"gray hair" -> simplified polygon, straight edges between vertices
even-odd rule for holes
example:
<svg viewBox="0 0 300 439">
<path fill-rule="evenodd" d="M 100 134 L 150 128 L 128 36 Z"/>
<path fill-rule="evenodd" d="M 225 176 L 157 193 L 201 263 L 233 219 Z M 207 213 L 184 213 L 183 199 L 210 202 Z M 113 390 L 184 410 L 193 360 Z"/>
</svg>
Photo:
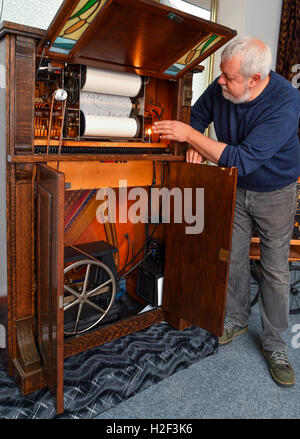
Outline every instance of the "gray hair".
<svg viewBox="0 0 300 439">
<path fill-rule="evenodd" d="M 244 37 L 234 40 L 233 42 L 226 46 L 222 53 L 221 57 L 222 61 L 227 60 L 235 56 L 240 54 L 243 56 L 241 65 L 240 72 L 245 78 L 247 78 L 257 73 L 261 74 L 263 80 L 270 72 L 272 60 L 272 56 L 270 48 L 264 43 L 260 40 L 256 38 L 250 37 Z"/>
</svg>

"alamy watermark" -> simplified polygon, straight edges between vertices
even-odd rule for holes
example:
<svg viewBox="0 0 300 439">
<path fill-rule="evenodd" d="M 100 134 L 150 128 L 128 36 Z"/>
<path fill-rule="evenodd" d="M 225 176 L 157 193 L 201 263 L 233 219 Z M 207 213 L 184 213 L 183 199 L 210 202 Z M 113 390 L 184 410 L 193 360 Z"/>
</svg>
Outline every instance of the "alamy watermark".
<svg viewBox="0 0 300 439">
<path fill-rule="evenodd" d="M 0 348 L 6 348 L 6 330 L 4 325 L 0 324 Z"/>
<path fill-rule="evenodd" d="M 294 324 L 291 329 L 292 333 L 296 333 L 295 334 L 292 338 L 292 339 L 291 343 L 293 348 L 298 349 L 296 348 L 300 348 L 300 324 Z"/>
<path fill-rule="evenodd" d="M 291 69 L 293 73 L 297 73 L 292 77 L 292 83 L 293 87 L 298 88 L 300 87 L 300 64 L 294 64 Z"/>
<path fill-rule="evenodd" d="M 294 324 L 291 330 L 296 335 L 293 335 L 291 343 L 293 348 L 300 348 L 300 324 Z M 300 64 L 294 64 L 291 69 L 293 73 L 297 73 L 292 77 L 292 84 L 294 88 L 299 88 L 300 86 Z"/>
<path fill-rule="evenodd" d="M 148 190 L 144 188 L 136 187 L 128 189 L 127 180 L 119 180 L 118 198 L 116 191 L 112 188 L 105 188 L 99 189 L 96 195 L 96 199 L 102 201 L 96 212 L 96 218 L 101 223 L 111 222 L 112 223 L 131 223 L 135 224 L 140 222 L 145 223 L 151 222 L 152 224 L 163 223 L 186 223 L 185 230 L 185 234 L 198 234 L 202 233 L 204 226 L 204 188 L 186 188 L 182 189 L 177 187 L 170 189 L 163 187 L 152 187 Z M 172 219 L 171 216 L 171 198 L 173 201 Z M 135 201 L 128 208 L 128 200 Z M 118 219 L 116 218 L 117 214 L 117 198 L 118 200 Z"/>
</svg>

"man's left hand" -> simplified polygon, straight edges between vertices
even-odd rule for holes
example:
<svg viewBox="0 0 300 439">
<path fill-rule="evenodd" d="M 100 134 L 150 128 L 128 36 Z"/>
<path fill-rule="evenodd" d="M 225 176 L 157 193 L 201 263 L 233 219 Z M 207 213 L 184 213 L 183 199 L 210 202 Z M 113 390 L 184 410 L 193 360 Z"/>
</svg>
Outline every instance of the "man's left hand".
<svg viewBox="0 0 300 439">
<path fill-rule="evenodd" d="M 174 140 L 180 142 L 188 142 L 188 138 L 189 134 L 193 129 L 191 126 L 181 122 L 173 120 L 167 120 L 163 121 L 159 121 L 155 122 L 153 128 L 153 132 L 156 133 L 161 134 L 160 139 Z"/>
</svg>

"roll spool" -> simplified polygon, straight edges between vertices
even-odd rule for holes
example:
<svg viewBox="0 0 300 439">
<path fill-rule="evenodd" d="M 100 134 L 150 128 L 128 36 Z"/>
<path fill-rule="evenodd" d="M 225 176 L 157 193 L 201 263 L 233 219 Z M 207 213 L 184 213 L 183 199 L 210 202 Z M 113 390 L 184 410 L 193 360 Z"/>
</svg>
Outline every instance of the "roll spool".
<svg viewBox="0 0 300 439">
<path fill-rule="evenodd" d="M 92 137 L 99 138 L 97 137 L 112 138 L 133 138 L 138 136 L 140 132 L 140 120 L 136 117 L 127 118 L 123 117 L 112 117 L 92 115 L 86 114 L 82 111 L 80 111 L 80 137 Z"/>
<path fill-rule="evenodd" d="M 140 110 L 140 104 L 137 97 L 141 92 L 143 81 L 141 76 L 129 73 L 123 73 L 99 69 L 91 67 L 85 67 L 82 71 L 82 85 L 80 95 L 80 136 L 94 138 L 135 138 L 140 134 L 141 128 L 141 124 L 137 115 Z"/>
<path fill-rule="evenodd" d="M 138 96 L 141 90 L 143 82 L 142 77 L 131 73 L 110 71 L 91 67 L 85 67 L 82 72 L 82 87 L 80 91 L 101 93 L 121 96 L 125 96 L 133 98 Z"/>
<path fill-rule="evenodd" d="M 133 115 L 138 113 L 139 107 L 130 97 L 124 96 L 111 95 L 102 93 L 88 92 L 81 92 L 80 97 L 80 108 L 83 112 L 85 114 L 110 117 L 129 117 Z"/>
</svg>

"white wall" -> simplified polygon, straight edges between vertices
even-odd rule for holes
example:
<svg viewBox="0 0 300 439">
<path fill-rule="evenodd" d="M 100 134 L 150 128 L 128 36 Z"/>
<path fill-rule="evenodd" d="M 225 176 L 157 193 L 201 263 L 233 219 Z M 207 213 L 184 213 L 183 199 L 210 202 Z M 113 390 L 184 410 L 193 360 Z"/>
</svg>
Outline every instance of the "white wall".
<svg viewBox="0 0 300 439">
<path fill-rule="evenodd" d="M 35 27 L 43 29 L 47 29 L 52 20 L 63 1 L 64 0 L 4 0 L 0 0 L 0 8 L 2 1 L 4 1 L 4 4 L 1 21 L 11 21 L 17 23 Z"/>
<path fill-rule="evenodd" d="M 271 49 L 273 57 L 273 61 L 272 68 L 275 69 L 276 61 L 278 40 L 281 16 L 282 0 L 218 0 L 218 8 L 217 19 L 218 23 L 222 24 L 236 30 L 238 34 L 237 36 L 240 37 L 249 35 L 259 38 L 269 45 Z M 214 78 L 220 74 L 219 66 L 221 50 L 215 55 L 214 72 Z"/>
</svg>

